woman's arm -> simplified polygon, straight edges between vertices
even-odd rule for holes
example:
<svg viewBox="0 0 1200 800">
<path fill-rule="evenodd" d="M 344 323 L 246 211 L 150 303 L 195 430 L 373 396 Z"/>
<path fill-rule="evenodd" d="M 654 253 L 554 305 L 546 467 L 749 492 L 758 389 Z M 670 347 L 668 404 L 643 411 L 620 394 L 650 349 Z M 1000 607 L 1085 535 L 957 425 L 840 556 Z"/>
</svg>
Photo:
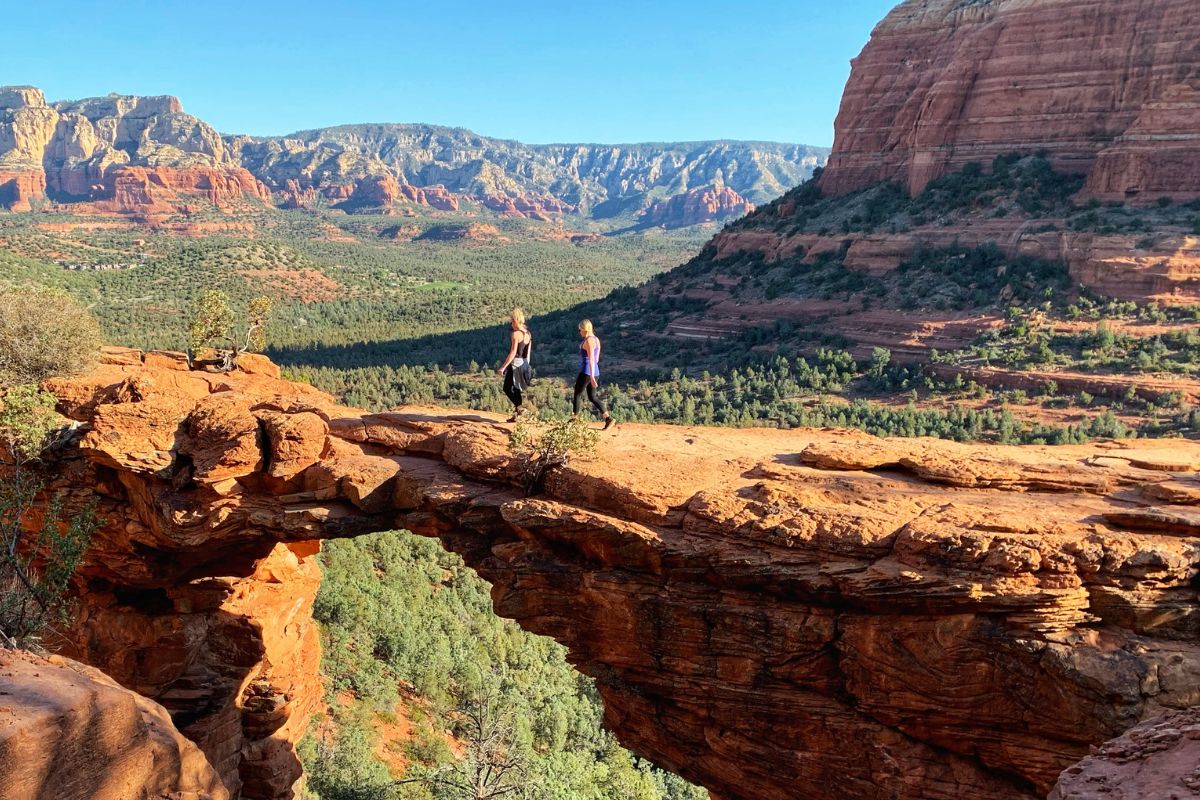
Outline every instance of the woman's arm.
<svg viewBox="0 0 1200 800">
<path fill-rule="evenodd" d="M 527 348 L 526 363 L 531 365 L 532 361 L 532 354 L 533 350 L 532 341 L 532 337 L 530 337 L 529 342 Z"/>
<path fill-rule="evenodd" d="M 515 357 L 518 345 L 518 331 L 513 331 L 511 335 L 511 343 L 510 350 L 506 359 L 497 371 L 499 375 L 503 375 L 505 371 L 511 364 Z"/>
</svg>

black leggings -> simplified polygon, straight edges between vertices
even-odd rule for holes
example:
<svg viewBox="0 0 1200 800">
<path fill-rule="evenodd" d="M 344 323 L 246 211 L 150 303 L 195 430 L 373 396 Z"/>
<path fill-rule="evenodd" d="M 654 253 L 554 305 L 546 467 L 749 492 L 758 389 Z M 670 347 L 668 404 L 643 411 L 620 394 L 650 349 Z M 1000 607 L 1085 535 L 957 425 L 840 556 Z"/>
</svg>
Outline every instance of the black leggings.
<svg viewBox="0 0 1200 800">
<path fill-rule="evenodd" d="M 596 389 L 591 384 L 590 377 L 583 373 L 579 373 L 574 386 L 573 407 L 574 414 L 578 415 L 581 409 L 582 401 L 585 391 L 589 401 L 598 410 L 602 417 L 608 417 L 608 412 L 602 400 L 599 399 L 596 393 Z"/>
<path fill-rule="evenodd" d="M 517 409 L 521 408 L 523 401 L 523 392 L 517 385 L 515 378 L 515 367 L 510 365 L 505 371 L 504 376 L 503 390 L 505 394 Z"/>
</svg>

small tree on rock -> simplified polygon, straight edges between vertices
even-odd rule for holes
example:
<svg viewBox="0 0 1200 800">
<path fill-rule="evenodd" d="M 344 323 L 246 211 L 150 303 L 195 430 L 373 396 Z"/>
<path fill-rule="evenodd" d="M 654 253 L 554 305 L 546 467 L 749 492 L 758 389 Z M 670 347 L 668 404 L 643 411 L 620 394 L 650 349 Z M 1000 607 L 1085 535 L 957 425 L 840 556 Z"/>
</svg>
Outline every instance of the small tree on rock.
<svg viewBox="0 0 1200 800">
<path fill-rule="evenodd" d="M 236 365 L 237 359 L 242 353 L 260 351 L 266 347 L 266 328 L 274 305 L 268 297 L 257 297 L 248 303 L 243 325 L 239 326 L 237 317 L 226 294 L 219 290 L 207 290 L 200 298 L 196 305 L 189 328 L 188 355 L 190 366 L 215 368 L 220 371 L 231 371 Z M 200 358 L 202 353 L 209 357 Z"/>
<path fill-rule="evenodd" d="M 92 506 L 67 512 L 62 495 L 46 498 L 46 484 L 37 465 L 69 429 L 56 412 L 56 397 L 38 387 L 45 379 L 78 374 L 93 365 L 101 342 L 100 326 L 80 303 L 62 291 L 39 288 L 9 289 L 6 303 L 0 306 L 0 644 L 30 646 L 66 613 L 68 586 L 98 523 Z"/>
<path fill-rule="evenodd" d="M 599 440 L 599 434 L 578 417 L 557 421 L 542 427 L 534 427 L 522 423 L 517 425 L 510 434 L 510 449 L 520 458 L 527 493 L 532 494 L 540 490 L 549 470 L 566 465 L 573 455 L 585 455 L 594 451 Z"/>
</svg>

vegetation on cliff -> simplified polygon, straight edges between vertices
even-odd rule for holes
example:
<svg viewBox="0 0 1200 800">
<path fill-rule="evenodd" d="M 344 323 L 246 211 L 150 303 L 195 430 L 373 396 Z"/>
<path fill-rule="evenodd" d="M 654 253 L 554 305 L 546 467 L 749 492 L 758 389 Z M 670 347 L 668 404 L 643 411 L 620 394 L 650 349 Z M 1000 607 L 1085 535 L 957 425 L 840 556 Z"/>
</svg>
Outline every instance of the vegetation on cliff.
<svg viewBox="0 0 1200 800">
<path fill-rule="evenodd" d="M 62 622 L 68 605 L 67 588 L 99 523 L 91 506 L 71 515 L 64 513 L 61 495 L 54 496 L 41 510 L 37 509 L 48 484 L 37 465 L 47 450 L 64 438 L 63 422 L 55 412 L 56 397 L 38 387 L 46 378 L 76 375 L 93 364 L 99 347 L 99 327 L 85 309 L 65 293 L 31 286 L 10 292 L 0 312 L 0 644 L 30 647 L 53 626 Z"/>
</svg>

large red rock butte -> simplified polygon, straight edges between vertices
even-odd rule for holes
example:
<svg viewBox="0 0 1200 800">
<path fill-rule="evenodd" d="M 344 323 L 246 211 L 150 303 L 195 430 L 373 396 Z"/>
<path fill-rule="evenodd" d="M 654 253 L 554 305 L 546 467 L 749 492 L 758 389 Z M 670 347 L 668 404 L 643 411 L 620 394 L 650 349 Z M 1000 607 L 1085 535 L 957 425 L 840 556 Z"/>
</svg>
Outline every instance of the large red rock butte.
<svg viewBox="0 0 1200 800">
<path fill-rule="evenodd" d="M 917 193 L 927 182 L 974 160 L 989 164 L 996 155 L 1043 150 L 1060 170 L 1088 174 L 1086 194 L 1111 200 L 1200 197 L 1200 38 L 1195 35 L 1196 2 L 1187 0 L 905 0 L 882 21 L 855 62 L 836 123 L 835 145 L 820 185 L 827 194 L 840 195 L 885 180 L 898 180 Z"/>
<path fill-rule="evenodd" d="M 83 210 L 138 215 L 167 215 L 186 211 L 190 202 L 205 201 L 221 207 L 271 200 L 270 190 L 236 162 L 220 135 L 203 121 L 184 113 L 177 97 L 112 96 L 49 105 L 41 91 L 32 87 L 4 87 L 0 89 L 0 206 L 16 211 L 30 211 L 35 203 L 58 201 L 89 204 Z"/>
<path fill-rule="evenodd" d="M 78 440 L 52 468 L 71 505 L 96 500 L 106 523 L 85 559 L 79 583 L 81 607 L 68 653 L 168 708 L 180 730 L 200 746 L 234 798 L 286 798 L 299 771 L 293 748 L 318 700 L 317 647 L 310 610 L 317 579 L 315 540 L 401 527 L 439 540 L 492 582 L 496 612 L 568 645 L 571 660 L 599 684 L 607 725 L 633 750 L 729 799 L 1029 800 L 1046 795 L 1063 769 L 1143 720 L 1200 704 L 1199 605 L 1195 583 L 1200 539 L 1200 443 L 1113 442 L 1065 448 L 971 446 L 936 440 L 883 440 L 853 431 L 736 430 L 630 426 L 603 438 L 596 453 L 550 472 L 543 495 L 525 496 L 521 463 L 509 452 L 506 427 L 487 414 L 413 409 L 377 415 L 341 407 L 310 387 L 287 383 L 265 359 L 246 359 L 242 371 L 221 375 L 187 371 L 180 356 L 110 349 L 94 374 L 50 383 L 64 414 L 79 422 Z M 0 771 L 0 794 L 15 775 Z"/>
</svg>

